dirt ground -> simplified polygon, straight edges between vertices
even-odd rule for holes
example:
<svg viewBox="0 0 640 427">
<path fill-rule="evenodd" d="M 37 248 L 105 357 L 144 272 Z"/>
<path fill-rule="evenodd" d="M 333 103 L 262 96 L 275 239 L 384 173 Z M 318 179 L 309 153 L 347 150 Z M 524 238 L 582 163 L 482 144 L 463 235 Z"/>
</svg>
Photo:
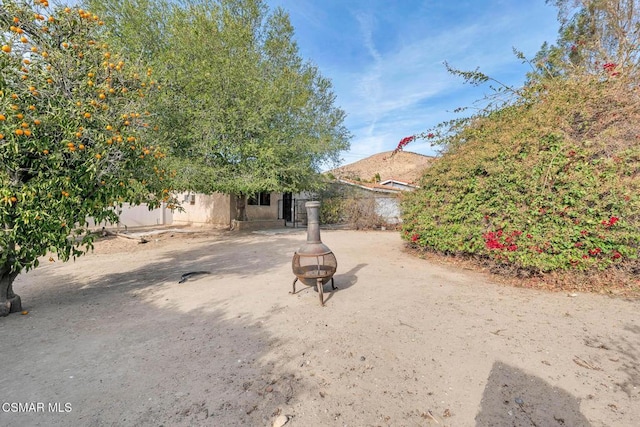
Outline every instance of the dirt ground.
<svg viewBox="0 0 640 427">
<path fill-rule="evenodd" d="M 148 244 L 116 236 L 100 240 L 92 253 L 68 263 L 44 261 L 41 267 L 18 278 L 14 287 L 29 314 L 0 318 L 0 348 L 3 368 L 0 374 L 0 426 L 273 426 L 288 420 L 287 426 L 637 426 L 640 416 L 640 301 L 592 294 L 551 293 L 502 285 L 483 274 L 409 256 L 397 232 L 322 230 L 322 239 L 338 256 L 337 291 L 328 296 L 325 308 L 319 305 L 317 291 L 302 285 L 297 295 L 290 295 L 292 254 L 307 239 L 304 229 L 286 233 L 172 232 L 147 236 Z M 185 272 L 210 271 L 178 283 Z"/>
</svg>

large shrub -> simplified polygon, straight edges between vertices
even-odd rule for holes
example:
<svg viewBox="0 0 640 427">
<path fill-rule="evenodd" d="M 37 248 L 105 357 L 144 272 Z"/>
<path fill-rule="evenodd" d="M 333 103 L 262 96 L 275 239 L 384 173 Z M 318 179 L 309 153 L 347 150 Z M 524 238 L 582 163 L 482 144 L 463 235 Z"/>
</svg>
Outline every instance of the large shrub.
<svg viewBox="0 0 640 427">
<path fill-rule="evenodd" d="M 474 119 L 456 135 L 457 145 L 453 146 L 425 173 L 419 190 L 403 199 L 404 218 L 403 237 L 414 246 L 443 253 L 479 256 L 502 264 L 536 272 L 573 269 L 582 270 L 602 270 L 617 265 L 638 265 L 640 194 L 640 123 L 640 99 L 637 88 L 616 71 L 614 64 L 606 64 L 600 75 L 544 80 L 525 89 L 518 102 L 489 114 Z"/>
</svg>

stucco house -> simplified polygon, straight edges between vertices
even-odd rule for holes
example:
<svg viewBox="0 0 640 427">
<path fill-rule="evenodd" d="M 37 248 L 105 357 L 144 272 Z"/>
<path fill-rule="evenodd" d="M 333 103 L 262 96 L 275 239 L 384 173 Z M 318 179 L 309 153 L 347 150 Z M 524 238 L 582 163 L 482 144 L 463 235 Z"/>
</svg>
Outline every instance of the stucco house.
<svg viewBox="0 0 640 427">
<path fill-rule="evenodd" d="M 245 207 L 246 221 L 236 221 L 239 199 L 234 195 L 219 193 L 208 195 L 196 193 L 182 193 L 177 196 L 181 202 L 183 211 L 174 211 L 172 217 L 173 225 L 197 225 L 236 229 L 252 229 L 278 227 L 285 226 L 284 219 L 278 219 L 278 200 L 282 198 L 282 193 L 276 192 L 263 192 L 248 198 Z"/>
</svg>

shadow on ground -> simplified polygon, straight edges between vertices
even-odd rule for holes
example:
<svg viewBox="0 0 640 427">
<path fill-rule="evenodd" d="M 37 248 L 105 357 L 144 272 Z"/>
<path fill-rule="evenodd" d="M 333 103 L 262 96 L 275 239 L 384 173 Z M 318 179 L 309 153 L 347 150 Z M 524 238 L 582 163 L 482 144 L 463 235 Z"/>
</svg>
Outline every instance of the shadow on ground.
<svg viewBox="0 0 640 427">
<path fill-rule="evenodd" d="M 0 320 L 2 358 L 7 369 L 0 371 L 0 381 L 3 385 L 3 402 L 35 402 L 44 404 L 42 412 L 1 412 L 1 425 L 84 425 L 89 426 L 120 425 L 152 426 L 165 425 L 268 425 L 281 409 L 304 394 L 304 381 L 274 362 L 264 358 L 272 346 L 281 345 L 261 325 L 270 313 L 263 313 L 263 317 L 247 314 L 230 317 L 223 307 L 210 307 L 183 312 L 170 306 L 158 308 L 136 297 L 136 292 L 167 280 L 176 281 L 176 286 L 188 286 L 190 282 L 177 285 L 180 275 L 192 270 L 208 270 L 217 275 L 251 276 L 253 271 L 267 272 L 288 262 L 286 253 L 291 250 L 291 240 L 269 239 L 269 253 L 258 256 L 266 245 L 240 238 L 180 251 L 166 251 L 160 259 L 129 271 L 123 271 L 91 278 L 91 272 L 83 271 L 80 278 L 70 274 L 57 274 L 57 266 L 38 272 L 18 289 L 31 313 L 26 316 L 13 315 Z M 37 282 L 38 286 L 31 287 L 29 282 Z"/>
<path fill-rule="evenodd" d="M 586 427 L 591 425 L 581 413 L 579 400 L 567 392 L 557 387 L 552 386 L 540 378 L 526 373 L 518 368 L 501 362 L 495 362 L 490 373 L 482 398 L 481 409 L 476 418 L 477 427 L 498 426 L 507 426 L 526 427 L 543 426 L 547 427 L 558 426 Z"/>
<path fill-rule="evenodd" d="M 293 251 L 291 240 L 274 238 L 267 241 L 238 238 L 221 241 L 214 241 L 204 246 L 200 244 L 192 249 L 166 250 L 156 260 L 140 262 L 141 266 L 128 270 L 124 266 L 118 273 L 118 265 L 113 266 L 113 273 L 93 275 L 91 271 L 84 271 L 76 276 L 60 274 L 54 269 L 48 270 L 48 276 L 44 278 L 41 271 L 35 269 L 35 280 L 40 281 L 46 280 L 59 283 L 68 282 L 81 282 L 83 286 L 43 286 L 33 293 L 29 292 L 29 285 L 23 286 L 18 282 L 15 292 L 22 296 L 23 306 L 29 309 L 35 306 L 72 304 L 79 300 L 89 299 L 97 304 L 102 299 L 109 299 L 113 293 L 129 293 L 148 289 L 153 286 L 173 282 L 177 284 L 185 273 L 201 271 L 208 271 L 212 276 L 221 277 L 231 275 L 241 278 L 249 278 L 258 273 L 267 273 L 291 261 L 286 253 Z M 209 275 L 195 275 L 179 286 L 187 286 Z"/>
</svg>

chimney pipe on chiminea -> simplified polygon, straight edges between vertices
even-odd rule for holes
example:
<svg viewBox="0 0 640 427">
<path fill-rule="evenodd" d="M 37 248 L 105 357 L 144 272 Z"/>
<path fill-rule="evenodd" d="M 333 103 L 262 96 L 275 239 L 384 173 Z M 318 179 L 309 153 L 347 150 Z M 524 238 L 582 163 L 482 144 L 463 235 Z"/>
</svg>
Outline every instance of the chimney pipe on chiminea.
<svg viewBox="0 0 640 427">
<path fill-rule="evenodd" d="M 320 205 L 320 201 L 311 201 L 304 204 L 307 211 L 307 244 L 322 244 L 320 237 L 319 213 Z"/>
<path fill-rule="evenodd" d="M 305 204 L 307 215 L 308 224 L 307 229 L 307 239 L 306 243 L 302 245 L 294 255 L 292 262 L 292 269 L 296 277 L 293 282 L 293 294 L 296 294 L 295 285 L 298 280 L 308 286 L 316 286 L 318 291 L 321 305 L 324 305 L 323 290 L 323 285 L 331 279 L 332 290 L 336 289 L 333 277 L 337 268 L 337 261 L 335 255 L 327 246 L 323 244 L 320 238 L 320 230 L 319 217 L 320 201 L 310 201 Z"/>
</svg>

